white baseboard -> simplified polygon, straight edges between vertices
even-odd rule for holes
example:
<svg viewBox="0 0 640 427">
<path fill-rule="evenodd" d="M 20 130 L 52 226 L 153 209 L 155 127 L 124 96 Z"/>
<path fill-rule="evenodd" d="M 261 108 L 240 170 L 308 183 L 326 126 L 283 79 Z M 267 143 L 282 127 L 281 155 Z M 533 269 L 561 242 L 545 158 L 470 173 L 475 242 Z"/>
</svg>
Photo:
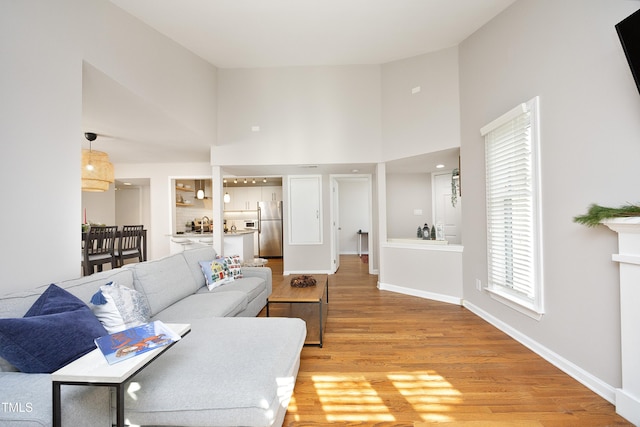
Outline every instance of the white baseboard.
<svg viewBox="0 0 640 427">
<path fill-rule="evenodd" d="M 462 300 L 463 299 L 447 295 L 434 293 L 415 289 L 388 284 L 378 282 L 378 289 L 385 290 L 408 295 L 414 296 L 437 301 L 442 302 L 458 305 L 462 305 Z"/>
<path fill-rule="evenodd" d="M 493 316 L 471 303 L 465 300 L 462 305 L 481 318 L 494 326 L 525 346 L 570 376 L 575 379 L 612 404 L 616 405 L 616 389 L 608 384 L 542 345 L 516 330 L 506 323 Z"/>
<path fill-rule="evenodd" d="M 622 389 L 616 389 L 616 412 L 623 417 L 635 425 L 640 427 L 640 401 L 637 397 L 633 396 L 626 392 Z"/>
</svg>

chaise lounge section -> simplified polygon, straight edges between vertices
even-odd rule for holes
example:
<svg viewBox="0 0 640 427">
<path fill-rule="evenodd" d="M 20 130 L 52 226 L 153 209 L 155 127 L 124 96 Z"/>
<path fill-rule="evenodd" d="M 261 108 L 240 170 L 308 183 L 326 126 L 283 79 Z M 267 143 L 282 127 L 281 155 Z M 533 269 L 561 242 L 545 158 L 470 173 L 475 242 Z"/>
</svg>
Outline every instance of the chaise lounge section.
<svg viewBox="0 0 640 427">
<path fill-rule="evenodd" d="M 271 293 L 271 269 L 263 267 L 243 267 L 241 278 L 220 286 L 207 286 L 201 264 L 209 263 L 217 257 L 215 251 L 208 247 L 187 251 L 157 260 L 135 264 L 77 279 L 61 282 L 56 284 L 90 306 L 91 298 L 109 283 L 136 290 L 144 297 L 150 320 L 161 320 L 166 323 L 191 323 L 191 332 L 131 380 L 125 398 L 125 416 L 128 423 L 134 425 L 183 426 L 276 426 L 282 425 L 299 367 L 300 354 L 306 335 L 306 327 L 303 321 L 296 319 L 255 317 L 265 305 L 267 296 Z M 49 373 L 20 373 L 8 360 L 0 359 L 0 426 L 47 426 L 52 424 L 52 385 Z M 115 397 L 109 388 L 92 386 L 62 386 L 62 425 L 111 426 Z M 4 346 L 2 322 L 22 317 L 47 290 L 49 285 L 0 297 L 0 346 Z"/>
</svg>

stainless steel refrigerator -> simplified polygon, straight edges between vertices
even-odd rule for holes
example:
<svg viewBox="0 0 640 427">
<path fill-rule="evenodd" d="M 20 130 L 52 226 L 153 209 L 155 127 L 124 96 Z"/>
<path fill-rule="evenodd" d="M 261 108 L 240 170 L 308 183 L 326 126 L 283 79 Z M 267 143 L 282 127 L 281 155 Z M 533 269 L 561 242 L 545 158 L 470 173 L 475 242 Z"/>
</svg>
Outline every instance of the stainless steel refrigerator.
<svg viewBox="0 0 640 427">
<path fill-rule="evenodd" d="M 259 257 L 282 257 L 283 243 L 282 208 L 282 202 L 264 201 L 258 203 L 258 220 L 259 222 L 258 235 Z"/>
</svg>

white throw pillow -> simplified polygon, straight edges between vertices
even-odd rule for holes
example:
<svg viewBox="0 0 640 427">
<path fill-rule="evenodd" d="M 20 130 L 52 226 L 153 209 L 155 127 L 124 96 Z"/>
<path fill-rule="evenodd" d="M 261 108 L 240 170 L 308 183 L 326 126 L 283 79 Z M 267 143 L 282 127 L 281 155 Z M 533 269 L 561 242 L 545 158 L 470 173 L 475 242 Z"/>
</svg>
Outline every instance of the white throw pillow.
<svg viewBox="0 0 640 427">
<path fill-rule="evenodd" d="M 91 308 L 93 312 L 110 334 L 149 322 L 150 316 L 150 309 L 144 296 L 139 292 L 133 289 L 110 282 L 100 287 L 100 291 L 94 294 L 91 300 Z"/>
</svg>

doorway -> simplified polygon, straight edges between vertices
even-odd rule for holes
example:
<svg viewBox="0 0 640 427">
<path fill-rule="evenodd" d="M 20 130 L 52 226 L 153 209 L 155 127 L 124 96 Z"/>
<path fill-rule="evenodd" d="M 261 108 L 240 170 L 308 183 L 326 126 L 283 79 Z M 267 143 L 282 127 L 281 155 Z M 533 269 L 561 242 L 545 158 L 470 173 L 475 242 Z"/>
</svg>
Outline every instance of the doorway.
<svg viewBox="0 0 640 427">
<path fill-rule="evenodd" d="M 332 274 L 340 268 L 340 254 L 362 254 L 361 259 L 367 262 L 373 248 L 370 243 L 372 230 L 372 198 L 371 175 L 330 175 L 331 187 L 331 223 L 331 240 Z M 369 272 L 372 272 L 373 264 L 369 263 Z"/>
</svg>

